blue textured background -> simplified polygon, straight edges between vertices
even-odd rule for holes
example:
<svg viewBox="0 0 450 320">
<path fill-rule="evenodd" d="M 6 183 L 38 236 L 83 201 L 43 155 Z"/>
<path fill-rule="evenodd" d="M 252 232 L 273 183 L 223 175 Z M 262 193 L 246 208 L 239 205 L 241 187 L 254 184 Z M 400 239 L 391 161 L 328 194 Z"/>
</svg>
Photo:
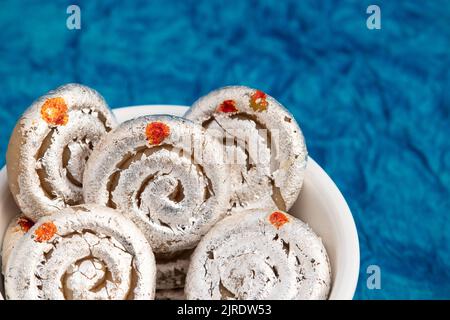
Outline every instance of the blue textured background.
<svg viewBox="0 0 450 320">
<path fill-rule="evenodd" d="M 81 1 L 82 27 L 81 31 L 69 30 L 65 26 L 67 1 L 25 1 L 9 0 L 0 2 L 0 165 L 4 165 L 4 156 L 9 136 L 15 122 L 26 107 L 37 97 L 51 89 L 68 82 L 79 82 L 93 87 L 102 93 L 112 107 L 137 104 L 190 104 L 198 97 L 217 87 L 232 84 L 242 84 L 260 88 L 277 98 L 291 110 L 299 121 L 307 139 L 310 153 L 325 169 L 343 192 L 355 216 L 361 243 L 361 272 L 356 298 L 450 298 L 450 133 L 449 122 L 450 100 L 450 1 L 243 1 Z M 369 4 L 379 4 L 382 12 L 382 29 L 373 31 L 366 29 L 366 9 Z M 366 286 L 366 267 L 371 264 L 380 265 L 382 273 L 382 290 L 368 290 Z"/>
</svg>

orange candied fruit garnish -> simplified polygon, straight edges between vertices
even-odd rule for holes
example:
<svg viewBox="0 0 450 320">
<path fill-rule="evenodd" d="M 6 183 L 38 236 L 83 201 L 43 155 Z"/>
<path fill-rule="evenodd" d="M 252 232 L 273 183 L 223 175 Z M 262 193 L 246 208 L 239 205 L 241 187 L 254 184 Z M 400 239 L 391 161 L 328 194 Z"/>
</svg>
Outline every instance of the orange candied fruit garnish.
<svg viewBox="0 0 450 320">
<path fill-rule="evenodd" d="M 55 98 L 50 98 L 46 100 L 41 109 L 41 116 L 43 120 L 52 125 L 66 125 L 68 121 L 68 108 L 66 103 L 64 99 L 60 97 L 53 97 Z"/>
<path fill-rule="evenodd" d="M 236 106 L 236 102 L 233 100 L 225 100 L 218 106 L 217 110 L 218 112 L 229 113 L 238 112 L 238 110 Z"/>
<path fill-rule="evenodd" d="M 273 225 L 278 229 L 284 225 L 285 223 L 289 222 L 289 220 L 287 216 L 281 212 L 277 211 L 274 211 L 269 217 L 269 222 Z"/>
<path fill-rule="evenodd" d="M 163 140 L 169 136 L 170 132 L 170 127 L 167 125 L 161 122 L 152 122 L 147 125 L 146 130 L 146 136 L 149 143 L 153 145 L 156 144 L 160 144 Z"/>
<path fill-rule="evenodd" d="M 45 222 L 36 229 L 34 233 L 36 237 L 34 241 L 41 242 L 47 241 L 49 240 L 54 236 L 57 231 L 57 229 L 56 225 L 52 222 Z"/>
<path fill-rule="evenodd" d="M 250 97 L 250 104 L 251 108 L 255 111 L 263 111 L 267 110 L 268 104 L 267 99 L 266 101 L 267 96 L 263 91 L 257 90 L 256 90 L 254 94 Z"/>
<path fill-rule="evenodd" d="M 22 231 L 26 233 L 34 224 L 35 223 L 31 220 L 25 217 L 20 217 L 19 219 L 18 217 L 17 223 L 20 227 Z"/>
</svg>

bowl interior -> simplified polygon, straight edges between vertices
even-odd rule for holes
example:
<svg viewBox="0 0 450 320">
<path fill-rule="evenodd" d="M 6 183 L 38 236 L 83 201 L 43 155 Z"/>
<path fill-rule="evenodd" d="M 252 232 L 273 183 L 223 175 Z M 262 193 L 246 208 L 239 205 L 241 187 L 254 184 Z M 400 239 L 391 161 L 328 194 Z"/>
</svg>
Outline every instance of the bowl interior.
<svg viewBox="0 0 450 320">
<path fill-rule="evenodd" d="M 299 197 L 289 212 L 309 224 L 322 239 L 329 255 L 332 272 L 332 287 L 329 299 L 352 299 L 356 288 L 359 270 L 359 244 L 356 229 L 353 218 L 347 204 L 335 184 L 313 159 L 309 158 L 303 187 Z M 154 106 L 139 106 L 114 109 L 117 119 L 122 122 L 142 115 L 155 114 L 167 114 L 181 116 L 186 112 L 187 107 L 181 106 L 170 106 L 156 105 Z M 3 240 L 3 235 L 10 221 L 19 211 L 9 191 L 7 182 L 6 167 L 0 171 L 0 239 Z M 3 281 L 0 281 L 0 300 L 4 294 L 3 287 Z"/>
</svg>

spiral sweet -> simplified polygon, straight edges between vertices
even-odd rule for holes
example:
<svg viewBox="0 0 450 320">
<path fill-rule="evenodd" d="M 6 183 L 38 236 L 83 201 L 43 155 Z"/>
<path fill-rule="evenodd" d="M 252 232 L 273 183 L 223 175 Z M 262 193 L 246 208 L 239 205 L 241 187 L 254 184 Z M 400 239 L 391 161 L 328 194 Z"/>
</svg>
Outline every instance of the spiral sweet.
<svg viewBox="0 0 450 320">
<path fill-rule="evenodd" d="M 8 259 L 5 275 L 5 290 L 7 299 L 38 299 L 90 299 L 153 299 L 155 290 L 156 268 L 154 256 L 148 243 L 138 228 L 121 214 L 112 209 L 96 205 L 81 205 L 63 209 L 59 213 L 41 218 L 16 244 Z"/>
<path fill-rule="evenodd" d="M 329 263 L 326 251 L 320 239 L 308 226 L 298 219 L 286 213 L 280 211 L 270 212 L 258 211 L 260 212 L 243 212 L 234 214 L 217 223 L 201 241 L 193 253 L 187 275 L 185 291 L 188 299 L 241 300 L 269 300 L 274 299 L 287 300 L 310 299 L 327 299 L 331 280 Z"/>
<path fill-rule="evenodd" d="M 203 235 L 219 220 L 225 215 L 230 197 L 227 169 L 221 155 L 221 145 L 213 138 L 207 135 L 200 126 L 182 118 L 167 116 L 145 116 L 125 122 L 103 138 L 93 152 L 87 164 L 84 177 L 84 197 L 87 202 L 103 204 L 121 211 L 132 219 L 144 233 L 157 256 L 170 256 L 187 249 L 193 248 Z"/>
<path fill-rule="evenodd" d="M 112 129 L 115 125 L 114 117 L 103 98 L 94 90 L 78 84 L 69 84 L 60 87 L 35 101 L 25 112 L 17 123 L 10 140 L 7 153 L 7 166 L 10 189 L 19 207 L 26 216 L 34 220 L 46 215 L 52 214 L 69 205 L 74 205 L 82 203 L 82 178 L 85 164 L 95 144 L 104 134 Z"/>
<path fill-rule="evenodd" d="M 233 193 L 230 206 L 234 212 L 247 209 L 264 208 L 277 208 L 281 210 L 288 210 L 293 204 L 297 198 L 302 185 L 307 159 L 307 152 L 305 142 L 301 131 L 294 118 L 278 101 L 261 91 L 242 86 L 232 86 L 216 90 L 199 99 L 186 114 L 186 118 L 200 124 L 215 136 L 226 147 L 227 163 L 230 163 Z"/>
</svg>

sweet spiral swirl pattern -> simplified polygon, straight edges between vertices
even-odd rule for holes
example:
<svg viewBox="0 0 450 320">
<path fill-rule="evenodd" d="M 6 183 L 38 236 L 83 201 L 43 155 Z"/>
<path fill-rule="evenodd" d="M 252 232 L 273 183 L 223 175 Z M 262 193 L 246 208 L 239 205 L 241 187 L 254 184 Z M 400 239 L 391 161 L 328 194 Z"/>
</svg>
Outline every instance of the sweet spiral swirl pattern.
<svg viewBox="0 0 450 320">
<path fill-rule="evenodd" d="M 216 139 L 225 145 L 227 160 L 231 168 L 231 182 L 233 190 L 230 207 L 233 212 L 258 208 L 271 208 L 283 210 L 288 210 L 297 198 L 302 185 L 307 159 L 307 152 L 305 142 L 300 128 L 292 115 L 279 102 L 262 91 L 242 86 L 232 86 L 215 90 L 196 101 L 185 115 L 186 118 L 200 124 L 219 139 Z"/>
<path fill-rule="evenodd" d="M 214 226 L 199 244 L 192 255 L 186 281 L 185 291 L 188 299 L 213 300 L 269 300 L 273 299 L 288 300 L 311 299 L 326 299 L 330 288 L 331 277 L 329 263 L 326 251 L 321 241 L 308 226 L 298 219 L 281 211 L 265 212 L 241 212 L 224 219 Z"/>
<path fill-rule="evenodd" d="M 94 90 L 78 84 L 69 84 L 60 87 L 35 101 L 25 112 L 17 124 L 12 134 L 7 153 L 7 165 L 10 189 L 19 207 L 26 216 L 34 220 L 46 215 L 52 214 L 69 205 L 74 205 L 82 203 L 82 179 L 85 164 L 93 148 L 98 140 L 115 126 L 115 119 L 103 98 Z"/>
<path fill-rule="evenodd" d="M 112 209 L 95 205 L 83 205 L 64 209 L 54 215 L 42 218 L 18 241 L 8 260 L 5 275 L 5 290 L 8 299 L 60 299 L 112 299 L 116 300 L 133 299 L 153 299 L 155 290 L 156 264 L 151 248 L 145 238 L 133 223 Z"/>
<path fill-rule="evenodd" d="M 201 237 L 219 220 L 226 214 L 230 196 L 227 171 L 220 153 L 222 147 L 214 138 L 207 136 L 201 126 L 181 118 L 166 116 L 145 116 L 125 122 L 109 134 L 97 145 L 88 162 L 84 177 L 84 197 L 86 201 L 103 204 L 121 211 L 132 219 L 144 233 L 156 254 L 160 256 L 168 256 L 194 247 Z"/>
</svg>

